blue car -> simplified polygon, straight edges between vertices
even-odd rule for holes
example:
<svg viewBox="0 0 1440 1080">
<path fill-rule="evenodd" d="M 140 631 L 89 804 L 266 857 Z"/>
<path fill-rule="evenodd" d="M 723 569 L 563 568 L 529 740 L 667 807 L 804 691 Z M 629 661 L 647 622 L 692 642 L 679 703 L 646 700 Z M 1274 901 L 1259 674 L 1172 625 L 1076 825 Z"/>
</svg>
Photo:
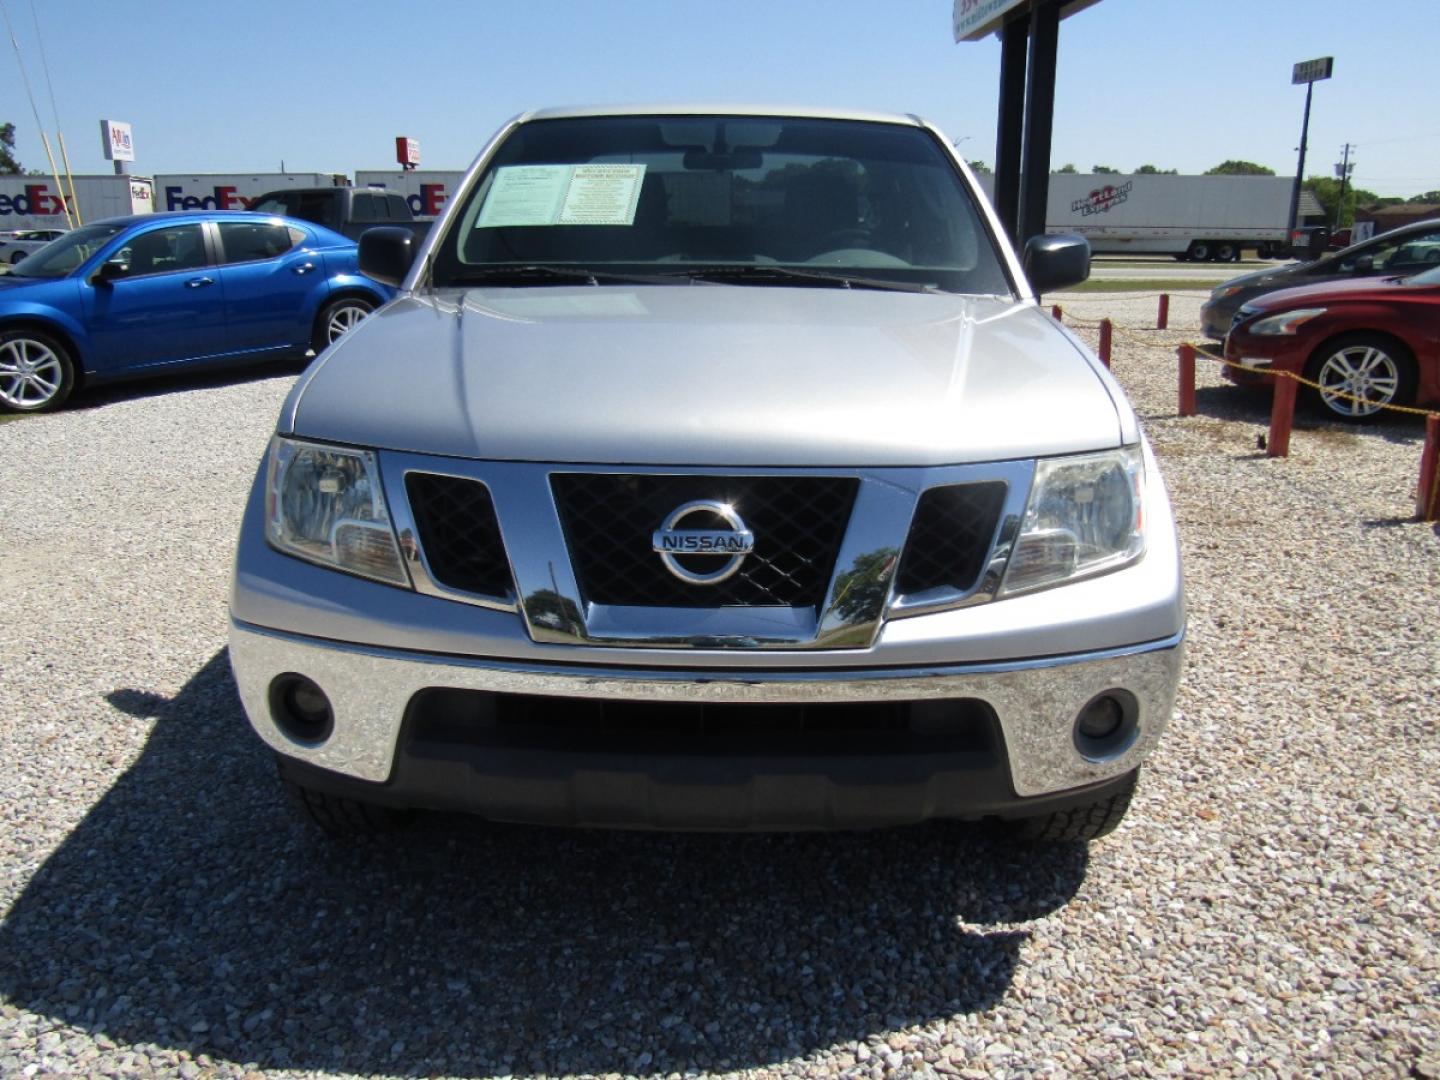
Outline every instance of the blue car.
<svg viewBox="0 0 1440 1080">
<path fill-rule="evenodd" d="M 394 290 L 357 272 L 357 243 L 323 227 L 299 220 L 240 212 L 185 212 L 150 214 L 104 220 L 72 230 L 23 261 L 0 280 L 0 408 L 29 413 L 59 407 L 78 386 L 170 372 L 185 367 L 255 363 L 326 347 L 394 294 Z"/>
</svg>

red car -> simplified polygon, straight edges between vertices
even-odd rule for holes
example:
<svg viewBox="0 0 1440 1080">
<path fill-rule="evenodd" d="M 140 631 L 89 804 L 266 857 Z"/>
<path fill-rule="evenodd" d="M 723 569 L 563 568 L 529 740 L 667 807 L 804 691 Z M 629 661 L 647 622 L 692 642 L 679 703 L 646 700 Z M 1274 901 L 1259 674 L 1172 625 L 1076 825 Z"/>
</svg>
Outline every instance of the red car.
<svg viewBox="0 0 1440 1080">
<path fill-rule="evenodd" d="M 1267 371 L 1287 369 L 1321 385 L 1319 391 L 1303 389 L 1336 417 L 1348 421 L 1368 420 L 1388 405 L 1440 404 L 1440 272 L 1440 268 L 1407 277 L 1367 278 L 1282 290 L 1258 297 L 1239 308 L 1225 343 L 1226 360 L 1225 377 L 1240 385 L 1261 385 L 1273 381 Z"/>
</svg>

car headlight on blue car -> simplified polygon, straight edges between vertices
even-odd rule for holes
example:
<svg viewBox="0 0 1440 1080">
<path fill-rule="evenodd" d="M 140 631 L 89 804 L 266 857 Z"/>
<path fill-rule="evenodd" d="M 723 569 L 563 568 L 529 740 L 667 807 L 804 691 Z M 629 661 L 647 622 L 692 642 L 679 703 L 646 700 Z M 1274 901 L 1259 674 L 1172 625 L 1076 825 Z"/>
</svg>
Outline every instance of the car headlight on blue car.
<svg viewBox="0 0 1440 1080">
<path fill-rule="evenodd" d="M 1302 324 L 1325 313 L 1326 308 L 1305 308 L 1284 312 L 1258 320 L 1246 328 L 1248 333 L 1259 336 L 1270 336 L 1293 335 Z"/>
<path fill-rule="evenodd" d="M 388 513 L 375 455 L 372 451 L 322 445 L 276 436 L 272 442 L 267 469 L 266 504 L 266 537 L 277 550 L 326 566 L 406 588 L 410 585 Z"/>
<path fill-rule="evenodd" d="M 1144 464 L 1142 448 L 1138 445 L 1107 452 L 1038 460 L 1022 525 L 1010 558 L 1001 596 L 1056 585 L 1120 568 L 1139 559 L 1145 550 L 1143 504 Z"/>
</svg>

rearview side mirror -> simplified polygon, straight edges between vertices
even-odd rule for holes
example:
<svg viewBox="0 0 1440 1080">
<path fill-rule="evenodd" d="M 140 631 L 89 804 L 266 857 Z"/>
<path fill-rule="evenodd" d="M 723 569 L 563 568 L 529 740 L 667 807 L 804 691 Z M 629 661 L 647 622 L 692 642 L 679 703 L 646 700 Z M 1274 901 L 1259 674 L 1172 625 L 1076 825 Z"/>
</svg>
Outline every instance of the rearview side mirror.
<svg viewBox="0 0 1440 1080">
<path fill-rule="evenodd" d="M 1359 274 L 1368 274 L 1373 272 L 1374 268 L 1374 257 L 1368 253 L 1357 257 L 1354 261 L 1354 273 Z"/>
<path fill-rule="evenodd" d="M 96 287 L 108 287 L 116 280 L 124 277 L 128 273 L 129 267 L 125 264 L 112 260 L 108 260 L 99 266 L 91 276 L 90 283 Z"/>
<path fill-rule="evenodd" d="M 1023 266 L 1032 288 L 1037 295 L 1074 285 L 1087 280 L 1089 275 L 1091 255 L 1090 245 L 1085 238 L 1076 234 L 1048 234 L 1032 237 L 1026 242 L 1023 257 Z"/>
<path fill-rule="evenodd" d="M 384 284 L 398 287 L 407 275 L 414 261 L 418 250 L 414 235 L 407 229 L 390 226 L 381 226 L 365 230 L 359 238 L 358 266 L 362 274 Z"/>
</svg>

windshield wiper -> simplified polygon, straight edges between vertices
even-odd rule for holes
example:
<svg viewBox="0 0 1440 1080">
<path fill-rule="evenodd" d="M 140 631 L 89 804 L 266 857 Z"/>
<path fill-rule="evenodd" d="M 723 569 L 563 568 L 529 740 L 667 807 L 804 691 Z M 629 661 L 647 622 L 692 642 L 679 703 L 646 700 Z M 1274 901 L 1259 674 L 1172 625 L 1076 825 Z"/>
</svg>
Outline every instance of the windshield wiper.
<svg viewBox="0 0 1440 1080">
<path fill-rule="evenodd" d="M 683 271 L 684 275 L 694 280 L 725 282 L 747 282 L 792 284 L 798 281 L 837 288 L 869 289 L 927 293 L 940 291 L 936 286 L 929 284 L 869 278 L 844 272 L 803 269 L 787 266 L 763 264 L 727 264 L 694 268 Z"/>
<path fill-rule="evenodd" d="M 673 275 L 652 275 L 609 271 L 578 267 L 537 264 L 517 264 L 473 267 L 455 274 L 445 281 L 436 283 L 440 287 L 470 284 L 534 284 L 579 282 L 593 286 L 616 283 L 645 284 L 675 284 Z"/>
</svg>

